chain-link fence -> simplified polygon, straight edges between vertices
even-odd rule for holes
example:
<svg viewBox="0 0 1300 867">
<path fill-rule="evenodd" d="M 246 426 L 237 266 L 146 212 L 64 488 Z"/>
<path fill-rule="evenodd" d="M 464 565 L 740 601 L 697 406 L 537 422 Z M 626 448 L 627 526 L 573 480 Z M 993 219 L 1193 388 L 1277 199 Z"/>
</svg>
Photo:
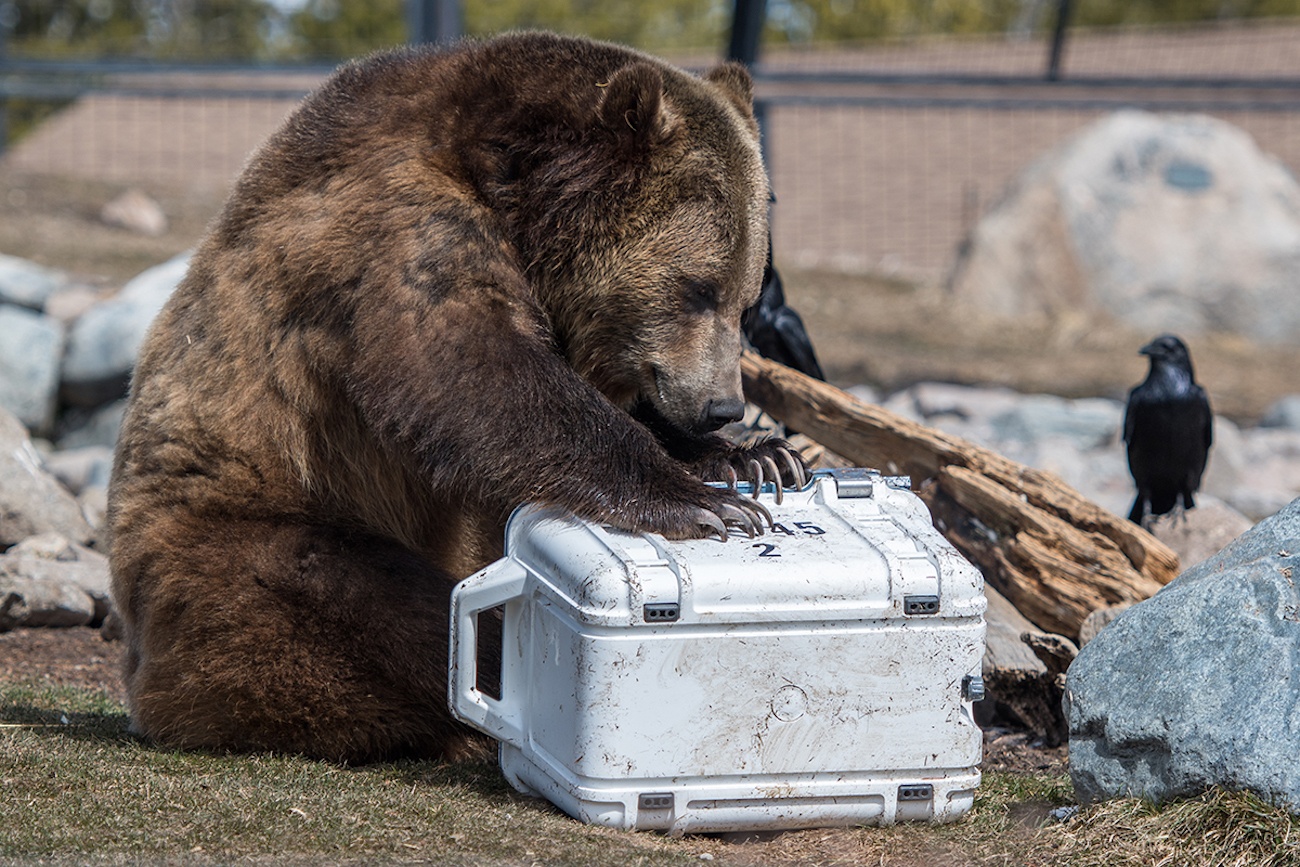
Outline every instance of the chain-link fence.
<svg viewBox="0 0 1300 867">
<path fill-rule="evenodd" d="M 942 279 L 967 231 L 1019 172 L 1047 150 L 1106 113 L 1128 107 L 1212 114 L 1244 128 L 1259 144 L 1300 174 L 1300 18 L 1072 30 L 1059 59 L 1056 81 L 1048 81 L 1054 4 L 1036 6 L 1037 13 L 997 34 L 846 41 L 797 40 L 798 25 L 782 19 L 794 5 L 770 0 L 766 45 L 755 68 L 771 173 L 778 200 L 773 212 L 777 260 L 794 265 Z M 229 184 L 250 152 L 334 64 L 321 58 L 359 53 L 405 32 L 400 5 L 359 4 L 386 14 L 347 24 L 357 4 L 340 0 L 280 0 L 251 32 L 242 18 L 196 31 L 260 38 L 257 63 L 160 64 L 161 57 L 106 62 L 37 57 L 15 37 L 0 71 L 0 95 L 6 97 L 11 138 L 0 169 L 149 187 L 219 190 Z M 627 3 L 573 3 L 465 4 L 463 29 L 474 35 L 515 25 L 544 27 L 633 42 L 691 66 L 707 65 L 721 56 L 730 26 L 730 4 L 705 0 L 666 1 L 647 17 Z M 295 14 L 319 26 L 310 40 L 286 29 Z M 187 7 L 204 20 L 213 19 L 217 0 L 189 0 Z M 265 46 L 293 46 L 278 57 Z"/>
<path fill-rule="evenodd" d="M 1193 27 L 1127 29 L 1073 34 L 1063 55 L 1060 80 L 1046 80 L 1047 45 L 1042 41 L 1008 38 L 939 39 L 826 51 L 768 52 L 762 70 L 769 161 L 778 199 L 773 215 L 778 252 L 797 264 L 938 278 L 945 273 L 969 228 L 1001 194 L 1013 177 L 1041 155 L 1102 116 L 1126 108 L 1211 114 L 1245 129 L 1261 147 L 1300 174 L 1300 20 Z"/>
</svg>

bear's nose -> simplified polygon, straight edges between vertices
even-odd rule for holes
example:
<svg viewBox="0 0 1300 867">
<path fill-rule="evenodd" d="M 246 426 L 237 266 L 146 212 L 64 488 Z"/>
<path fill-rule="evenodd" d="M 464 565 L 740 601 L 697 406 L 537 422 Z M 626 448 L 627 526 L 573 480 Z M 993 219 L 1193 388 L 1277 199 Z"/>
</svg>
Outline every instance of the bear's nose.
<svg viewBox="0 0 1300 867">
<path fill-rule="evenodd" d="M 729 423 L 739 421 L 744 417 L 744 403 L 741 399 L 734 399 L 710 400 L 706 405 L 703 416 L 703 421 L 708 430 L 715 430 Z"/>
</svg>

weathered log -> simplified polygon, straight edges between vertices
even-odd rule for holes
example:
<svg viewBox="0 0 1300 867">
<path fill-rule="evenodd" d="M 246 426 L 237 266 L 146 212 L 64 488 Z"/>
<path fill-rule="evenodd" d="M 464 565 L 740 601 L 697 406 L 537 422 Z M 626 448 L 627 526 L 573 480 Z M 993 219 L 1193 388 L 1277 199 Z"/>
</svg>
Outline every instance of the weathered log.
<svg viewBox="0 0 1300 867">
<path fill-rule="evenodd" d="M 1033 652 L 1023 636 L 1034 631 L 1034 626 L 991 586 L 985 586 L 988 605 L 986 616 L 986 647 L 982 668 L 986 700 L 976 711 L 991 720 L 1004 716 L 1031 730 L 1051 746 L 1059 745 L 1065 739 L 1068 730 L 1061 703 L 1062 687 L 1043 661 Z"/>
<path fill-rule="evenodd" d="M 930 507 L 938 529 L 984 572 L 986 579 L 1040 630 L 1076 639 L 1083 620 L 1097 607 L 1145 599 L 1178 574 L 1178 560 L 1172 551 L 1137 526 L 1093 504 L 1052 474 L 1030 468 L 974 444 L 905 419 L 787 367 L 747 352 L 741 362 L 746 397 L 767 412 L 856 464 L 908 477 Z"/>
<path fill-rule="evenodd" d="M 1063 636 L 1030 630 L 1021 636 L 1022 640 L 1044 664 L 1049 675 L 1057 680 L 1063 690 L 1066 671 L 1077 656 L 1079 651 L 1076 644 Z"/>
</svg>

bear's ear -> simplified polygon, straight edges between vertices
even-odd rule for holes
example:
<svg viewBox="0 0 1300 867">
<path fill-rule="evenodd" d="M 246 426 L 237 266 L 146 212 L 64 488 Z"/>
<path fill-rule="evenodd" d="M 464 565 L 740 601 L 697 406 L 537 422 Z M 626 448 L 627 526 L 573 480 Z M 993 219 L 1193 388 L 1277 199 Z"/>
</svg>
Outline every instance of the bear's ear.
<svg viewBox="0 0 1300 867">
<path fill-rule="evenodd" d="M 601 98 L 598 108 L 598 115 L 603 126 L 614 134 L 625 147 L 633 148 L 657 144 L 669 137 L 678 125 L 678 120 L 666 104 L 664 99 L 662 75 L 658 69 L 648 63 L 636 62 L 620 69 L 611 76 L 608 82 L 600 82 Z"/>
<path fill-rule="evenodd" d="M 732 61 L 713 68 L 704 76 L 706 80 L 718 86 L 744 116 L 753 116 L 753 80 L 747 68 L 740 63 Z"/>
</svg>

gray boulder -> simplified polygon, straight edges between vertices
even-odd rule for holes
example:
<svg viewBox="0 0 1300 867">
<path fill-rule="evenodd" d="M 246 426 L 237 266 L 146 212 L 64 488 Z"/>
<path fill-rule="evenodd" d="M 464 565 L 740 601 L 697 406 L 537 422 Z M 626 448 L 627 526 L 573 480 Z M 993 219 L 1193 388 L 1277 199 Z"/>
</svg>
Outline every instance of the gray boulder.
<svg viewBox="0 0 1300 867">
<path fill-rule="evenodd" d="M 102 406 L 92 411 L 74 410 L 66 411 L 60 421 L 60 427 L 65 430 L 58 439 L 59 449 L 76 450 L 97 447 L 111 448 L 115 445 L 124 416 L 128 400 L 124 398 Z"/>
<path fill-rule="evenodd" d="M 1300 431 L 1300 393 L 1281 398 L 1268 409 L 1260 423 L 1261 427 L 1280 427 Z"/>
<path fill-rule="evenodd" d="M 1117 441 L 1122 423 L 1124 408 L 1118 402 L 1100 398 L 1070 400 L 1048 395 L 1027 395 L 1017 402 L 1015 406 L 994 417 L 991 422 L 997 439 L 1033 442 L 1048 436 L 1059 436 L 1067 438 L 1081 451 L 1096 449 Z"/>
<path fill-rule="evenodd" d="M 30 429 L 46 434 L 52 428 L 57 401 L 61 361 L 65 339 L 64 328 L 58 321 L 39 313 L 8 304 L 0 304 L 0 334 L 5 336 L 0 342 L 0 405 L 11 412 Z"/>
<path fill-rule="evenodd" d="M 1145 333 L 1176 332 L 1185 335 L 1216 331 L 1236 333 L 1264 342 L 1295 343 L 1300 335 L 1300 185 L 1280 161 L 1260 151 L 1247 133 L 1223 121 L 1200 115 L 1159 115 L 1127 109 L 1096 122 L 1028 168 L 977 226 L 952 276 L 952 292 L 972 305 L 1005 316 L 1077 317 L 1079 311 L 1104 312 Z"/>
<path fill-rule="evenodd" d="M 63 368 L 62 398 L 73 406 L 93 407 L 124 396 L 129 376 L 149 326 L 185 274 L 188 267 L 188 253 L 143 272 L 111 298 L 90 308 L 76 321 L 70 333 Z"/>
<path fill-rule="evenodd" d="M 1207 485 L 1207 491 L 1219 496 L 1233 508 L 1254 519 L 1270 516 L 1300 495 L 1300 431 L 1283 428 L 1260 428 L 1242 432 L 1239 462 L 1235 475 L 1235 484 L 1223 496 L 1213 484 Z M 1216 442 L 1211 453 L 1211 462 L 1219 446 L 1216 426 Z M 1218 479 L 1207 470 L 1208 482 L 1213 483 Z"/>
<path fill-rule="evenodd" d="M 1149 522 L 1148 531 L 1178 555 L 1183 572 L 1217 553 L 1252 528 L 1254 521 L 1212 495 L 1203 494 L 1196 497 L 1196 507 L 1178 514 L 1172 513 L 1156 517 Z"/>
<path fill-rule="evenodd" d="M 95 534 L 91 541 L 99 551 L 108 551 L 107 518 L 107 486 L 101 485 L 93 485 L 86 488 L 78 494 L 77 501 L 81 508 L 84 517 L 93 529 Z"/>
<path fill-rule="evenodd" d="M 103 445 L 92 445 L 84 447 L 74 448 L 54 452 L 45 458 L 46 468 L 73 494 L 78 497 L 87 489 L 93 487 L 107 487 L 112 467 L 113 449 Z"/>
<path fill-rule="evenodd" d="M 41 310 L 49 296 L 64 285 L 65 280 L 62 274 L 22 259 L 6 255 L 0 255 L 0 303 L 9 303 L 29 308 L 33 310 Z"/>
<path fill-rule="evenodd" d="M 1064 704 L 1070 727 L 1070 771 L 1077 795 L 1084 803 L 1122 796 L 1139 796 L 1159 802 L 1197 794 L 1210 786 L 1249 791 L 1300 814 L 1300 678 L 1296 677 L 1300 652 L 1300 498 L 1170 584 L 1154 596 L 1124 612 L 1083 649 L 1068 671 Z"/>
<path fill-rule="evenodd" d="M 0 633 L 21 627 L 71 627 L 88 625 L 95 620 L 96 603 L 73 583 L 7 574 L 0 570 Z"/>
<path fill-rule="evenodd" d="M 21 423 L 5 410 L 0 409 L 0 546 L 5 547 L 42 533 L 55 532 L 75 542 L 84 543 L 92 538 L 93 532 L 76 500 L 46 469 L 42 459 Z"/>
<path fill-rule="evenodd" d="M 100 217 L 106 224 L 153 237 L 160 236 L 167 231 L 169 222 L 159 203 L 141 190 L 132 188 L 124 192 L 107 203 L 101 210 Z"/>
<path fill-rule="evenodd" d="M 19 626 L 74 626 L 103 621 L 111 609 L 109 565 L 107 557 L 84 546 L 73 543 L 55 532 L 28 538 L 0 556 L 0 598 L 10 597 L 4 614 L 0 614 L 0 631 Z"/>
<path fill-rule="evenodd" d="M 53 293 L 47 298 L 43 309 L 46 315 L 52 317 L 66 327 L 70 327 L 78 319 L 96 304 L 104 300 L 104 291 L 86 283 L 68 283 Z"/>
</svg>

